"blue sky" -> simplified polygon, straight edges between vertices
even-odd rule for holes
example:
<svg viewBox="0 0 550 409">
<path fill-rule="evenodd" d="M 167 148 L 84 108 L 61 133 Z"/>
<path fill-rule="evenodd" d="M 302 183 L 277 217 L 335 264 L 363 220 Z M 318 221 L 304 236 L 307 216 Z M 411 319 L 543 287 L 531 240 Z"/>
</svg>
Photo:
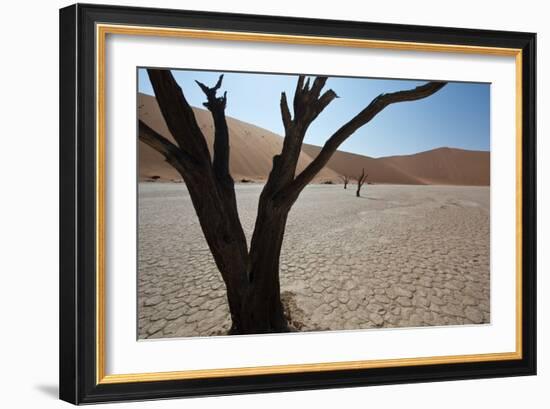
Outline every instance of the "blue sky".
<svg viewBox="0 0 550 409">
<path fill-rule="evenodd" d="M 449 83 L 446 87 L 426 99 L 395 104 L 388 107 L 341 145 L 340 150 L 376 157 L 410 154 L 441 147 L 450 147 L 473 150 L 490 150 L 490 84 L 468 83 Z M 283 135 L 283 129 L 279 105 L 281 92 L 285 91 L 292 110 L 292 98 L 298 75 L 243 73 L 226 72 L 221 91 L 227 91 L 227 115 Z M 365 107 L 373 98 L 382 93 L 414 88 L 424 81 L 329 77 L 324 89 L 333 89 L 339 96 L 321 113 L 308 130 L 305 142 L 321 146 L 331 134 Z M 171 70 L 191 105 L 201 107 L 206 98 L 194 81 L 198 80 L 212 86 L 221 72 L 205 71 Z M 151 95 L 154 93 L 145 69 L 138 69 L 138 91 Z"/>
</svg>

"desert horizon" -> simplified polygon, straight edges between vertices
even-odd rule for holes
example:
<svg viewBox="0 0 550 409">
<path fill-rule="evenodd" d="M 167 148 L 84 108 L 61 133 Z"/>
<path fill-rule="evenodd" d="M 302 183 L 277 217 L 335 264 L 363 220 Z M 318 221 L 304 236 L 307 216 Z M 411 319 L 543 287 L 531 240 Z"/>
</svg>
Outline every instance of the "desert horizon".
<svg viewBox="0 0 550 409">
<path fill-rule="evenodd" d="M 360 175 L 362 168 L 368 174 L 367 183 L 388 184 L 486 186 L 490 185 L 490 152 L 441 146 L 436 148 L 411 154 L 386 156 L 376 158 L 341 150 L 337 150 L 324 168 L 314 179 L 312 183 L 326 183 L 343 184 L 341 176 L 347 176 L 352 180 Z M 280 153 L 284 140 L 282 136 L 257 126 L 232 117 L 227 117 L 231 143 L 230 171 L 236 183 L 265 182 L 271 169 L 273 155 Z M 139 145 L 139 181 L 182 182 L 181 175 L 161 157 L 163 156 L 140 140 Z M 155 98 L 146 94 L 138 93 L 138 115 L 140 119 L 171 141 L 174 140 L 167 128 Z M 202 108 L 192 107 L 200 127 L 205 134 L 210 153 L 213 148 L 213 125 L 210 113 Z M 297 167 L 297 173 L 313 160 L 321 150 L 321 146 L 303 143 Z"/>
</svg>

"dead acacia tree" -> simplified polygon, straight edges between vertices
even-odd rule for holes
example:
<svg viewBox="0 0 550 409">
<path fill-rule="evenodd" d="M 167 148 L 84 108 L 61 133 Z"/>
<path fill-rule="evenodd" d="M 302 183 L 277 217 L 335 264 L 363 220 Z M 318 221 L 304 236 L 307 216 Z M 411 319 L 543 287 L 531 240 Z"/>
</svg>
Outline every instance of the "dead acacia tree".
<svg viewBox="0 0 550 409">
<path fill-rule="evenodd" d="M 365 171 L 363 167 L 361 175 L 356 179 L 357 182 L 357 186 L 356 197 L 360 197 L 360 191 L 362 186 L 366 180 L 368 174 L 365 174 Z"/>
<path fill-rule="evenodd" d="M 281 302 L 279 275 L 279 260 L 288 214 L 300 193 L 325 165 L 340 145 L 358 129 L 367 123 L 388 105 L 399 102 L 418 100 L 430 96 L 444 86 L 444 82 L 430 82 L 414 89 L 379 95 L 366 107 L 329 137 L 317 157 L 299 174 L 295 175 L 302 144 L 308 128 L 315 119 L 337 96 L 332 89 L 322 93 L 327 77 L 317 77 L 311 82 L 303 76 L 299 76 L 292 101 L 294 111 L 291 115 L 285 92 L 281 93 L 280 106 L 285 135 L 281 153 L 273 157 L 272 169 L 260 195 L 256 221 L 249 249 L 238 214 L 234 185 L 229 169 L 229 134 L 225 114 L 228 95 L 216 96 L 222 84 L 223 74 L 212 88 L 198 82 L 206 97 L 204 105 L 211 113 L 214 124 L 213 158 L 211 158 L 204 135 L 198 125 L 192 109 L 169 70 L 149 69 L 148 73 L 159 106 L 167 126 L 175 140 L 175 144 L 139 120 L 139 136 L 141 140 L 159 152 L 181 175 L 186 184 L 201 227 L 218 269 L 225 283 L 232 322 L 231 334 L 242 334 L 289 331 Z"/>
<path fill-rule="evenodd" d="M 349 177 L 346 175 L 341 175 L 343 176 L 339 176 L 342 180 L 344 183 L 344 189 L 347 189 L 347 185 L 349 182 Z"/>
</svg>

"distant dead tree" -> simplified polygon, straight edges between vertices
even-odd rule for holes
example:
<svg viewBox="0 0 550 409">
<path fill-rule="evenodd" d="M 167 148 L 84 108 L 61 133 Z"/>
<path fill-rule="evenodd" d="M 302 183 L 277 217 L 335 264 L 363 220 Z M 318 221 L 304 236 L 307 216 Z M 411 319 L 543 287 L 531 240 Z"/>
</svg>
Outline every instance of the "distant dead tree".
<svg viewBox="0 0 550 409">
<path fill-rule="evenodd" d="M 361 175 L 356 179 L 357 182 L 357 186 L 356 197 L 360 197 L 360 191 L 362 186 L 366 180 L 368 174 L 365 174 L 365 171 L 363 167 Z"/>
<path fill-rule="evenodd" d="M 164 156 L 167 162 L 180 173 L 186 184 L 202 230 L 218 269 L 225 283 L 232 322 L 230 334 L 284 332 L 289 330 L 281 301 L 279 275 L 279 260 L 289 211 L 302 191 L 326 164 L 341 144 L 390 104 L 427 98 L 445 86 L 445 82 L 429 82 L 410 90 L 381 94 L 328 138 L 319 155 L 296 176 L 296 168 L 307 129 L 317 117 L 338 95 L 332 90 L 321 93 L 328 77 L 316 77 L 311 81 L 300 74 L 293 98 L 293 116 L 289 109 L 285 92 L 281 94 L 280 107 L 285 136 L 281 152 L 273 157 L 272 169 L 260 195 L 256 221 L 249 248 L 239 217 L 233 179 L 229 171 L 229 134 L 225 113 L 227 94 L 216 96 L 222 84 L 223 74 L 212 88 L 197 82 L 206 97 L 205 107 L 211 112 L 214 125 L 213 157 L 210 156 L 205 136 L 198 125 L 192 108 L 169 70 L 148 69 L 148 75 L 165 122 L 176 143 L 171 142 L 143 121 L 139 120 L 139 138 Z"/>
<path fill-rule="evenodd" d="M 347 186 L 349 182 L 350 178 L 346 175 L 342 175 L 338 177 L 341 177 L 339 178 L 343 180 L 344 184 L 344 189 L 347 189 Z"/>
</svg>

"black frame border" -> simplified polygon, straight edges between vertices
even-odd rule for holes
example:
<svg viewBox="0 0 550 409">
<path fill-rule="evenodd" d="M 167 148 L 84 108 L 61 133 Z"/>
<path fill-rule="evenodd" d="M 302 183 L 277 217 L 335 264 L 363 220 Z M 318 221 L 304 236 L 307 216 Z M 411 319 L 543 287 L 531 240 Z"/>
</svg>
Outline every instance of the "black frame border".
<svg viewBox="0 0 550 409">
<path fill-rule="evenodd" d="M 60 10 L 60 282 L 60 379 L 59 398 L 73 404 L 182 397 L 300 390 L 513 376 L 536 375 L 536 34 L 528 33 L 327 20 L 208 12 L 77 4 Z M 287 374 L 243 376 L 222 378 L 109 384 L 96 384 L 96 191 L 95 186 L 96 162 L 95 23 L 103 23 L 299 35 L 496 47 L 522 49 L 522 95 L 522 255 L 522 322 L 522 359 L 518 360 L 333 371 Z"/>
</svg>

